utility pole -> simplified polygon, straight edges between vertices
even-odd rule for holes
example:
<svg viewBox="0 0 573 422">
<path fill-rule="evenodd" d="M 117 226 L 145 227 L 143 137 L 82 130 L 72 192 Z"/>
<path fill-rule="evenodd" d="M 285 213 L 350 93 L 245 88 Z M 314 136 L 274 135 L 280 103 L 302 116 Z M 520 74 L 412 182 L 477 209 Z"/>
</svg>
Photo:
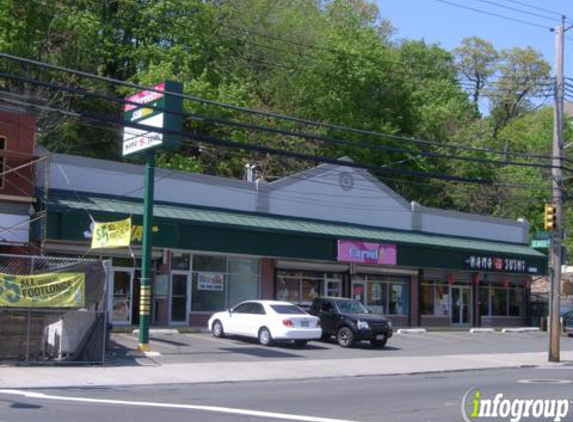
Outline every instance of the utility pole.
<svg viewBox="0 0 573 422">
<path fill-rule="evenodd" d="M 147 155 L 144 182 L 144 199 L 143 222 L 143 231 L 142 272 L 140 280 L 140 301 L 139 312 L 140 318 L 139 341 L 138 349 L 143 352 L 149 352 L 149 332 L 151 301 L 151 265 L 152 243 L 152 228 L 154 197 L 154 187 L 155 161 L 154 150 L 146 151 Z"/>
<path fill-rule="evenodd" d="M 556 28 L 555 76 L 555 82 L 554 127 L 552 173 L 552 203 L 555 207 L 556 219 L 553 240 L 550 252 L 550 293 L 549 344 L 549 362 L 560 362 L 560 337 L 561 333 L 560 312 L 561 269 L 562 253 L 563 223 L 562 172 L 563 137 L 564 81 L 564 34 L 565 30 L 563 17 L 561 25 Z"/>
</svg>

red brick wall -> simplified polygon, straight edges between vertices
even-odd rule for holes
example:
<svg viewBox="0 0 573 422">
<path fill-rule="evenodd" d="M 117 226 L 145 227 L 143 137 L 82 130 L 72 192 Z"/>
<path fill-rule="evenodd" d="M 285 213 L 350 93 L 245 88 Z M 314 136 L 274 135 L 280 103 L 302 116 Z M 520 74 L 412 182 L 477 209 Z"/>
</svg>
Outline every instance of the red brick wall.
<svg viewBox="0 0 573 422">
<path fill-rule="evenodd" d="M 446 327 L 451 325 L 449 317 L 442 317 L 427 315 L 422 315 L 421 318 L 421 327 Z"/>
<path fill-rule="evenodd" d="M 190 326 L 202 328 L 207 328 L 207 323 L 211 315 L 212 314 L 191 314 L 190 317 Z"/>
<path fill-rule="evenodd" d="M 419 280 L 418 276 L 414 276 L 411 278 L 410 289 L 410 327 L 419 327 Z"/>
<path fill-rule="evenodd" d="M 0 111 L 0 137 L 6 137 L 6 151 L 16 153 L 29 155 L 26 157 L 22 157 L 14 156 L 5 158 L 6 168 L 13 168 L 30 161 L 35 152 L 35 136 L 37 120 L 37 116 Z M 33 180 L 33 167 L 29 166 L 15 172 L 11 173 L 5 176 L 4 182 L 0 189 L 0 194 L 20 196 L 33 196 L 33 184 L 26 180 Z"/>
<path fill-rule="evenodd" d="M 496 327 L 500 328 L 507 327 L 520 327 L 525 325 L 523 318 L 519 317 L 507 317 L 499 316 L 485 317 L 481 316 L 481 322 L 483 327 Z"/>
<path fill-rule="evenodd" d="M 408 317 L 406 316 L 386 315 L 387 319 L 392 323 L 393 327 L 398 328 L 403 328 L 408 327 Z"/>
<path fill-rule="evenodd" d="M 263 258 L 260 260 L 261 264 L 260 295 L 260 299 L 273 299 L 274 295 L 274 284 L 275 262 L 273 259 Z"/>
</svg>

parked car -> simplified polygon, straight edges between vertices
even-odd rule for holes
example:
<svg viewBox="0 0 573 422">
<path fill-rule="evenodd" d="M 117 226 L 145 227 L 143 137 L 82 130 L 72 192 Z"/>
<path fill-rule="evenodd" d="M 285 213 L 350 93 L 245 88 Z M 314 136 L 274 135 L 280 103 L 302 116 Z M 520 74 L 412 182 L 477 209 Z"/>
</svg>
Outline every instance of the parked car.
<svg viewBox="0 0 573 422">
<path fill-rule="evenodd" d="M 319 340 L 322 335 L 319 318 L 311 315 L 289 302 L 252 300 L 243 302 L 233 308 L 226 311 L 216 313 L 208 320 L 208 326 L 214 337 L 224 337 L 226 334 L 258 338 L 261 345 L 269 346 L 276 340 L 292 340 L 298 347 L 304 347 L 309 340 Z"/>
<path fill-rule="evenodd" d="M 386 319 L 383 315 L 374 314 L 360 302 L 352 299 L 327 297 L 318 297 L 313 300 L 309 312 L 312 315 L 319 316 L 323 333 L 323 340 L 329 339 L 334 335 L 339 345 L 343 347 L 352 347 L 357 341 L 366 340 L 370 342 L 373 347 L 379 348 L 383 348 L 393 333 L 391 322 Z"/>
</svg>

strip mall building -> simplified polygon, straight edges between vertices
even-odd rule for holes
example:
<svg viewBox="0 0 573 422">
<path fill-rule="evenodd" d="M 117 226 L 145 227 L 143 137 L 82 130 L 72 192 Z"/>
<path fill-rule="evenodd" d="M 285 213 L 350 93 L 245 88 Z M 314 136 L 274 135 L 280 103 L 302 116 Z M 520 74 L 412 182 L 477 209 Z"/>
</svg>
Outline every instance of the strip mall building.
<svg viewBox="0 0 573 422">
<path fill-rule="evenodd" d="M 211 313 L 230 307 L 245 299 L 272 298 L 308 304 L 316 294 L 358 298 L 375 311 L 386 314 L 396 326 L 513 326 L 525 324 L 531 279 L 547 272 L 547 257 L 529 246 L 529 224 L 523 220 L 513 221 L 431 208 L 408 202 L 365 171 L 346 166 L 323 165 L 270 183 L 256 183 L 195 174 L 184 174 L 161 170 L 156 171 L 153 236 L 152 325 L 204 325 Z M 47 233 L 44 245 L 47 254 L 74 256 L 96 255 L 114 260 L 109 287 L 110 317 L 114 324 L 138 324 L 141 229 L 143 166 L 64 155 L 52 154 L 50 159 Z M 132 249 L 90 251 L 92 217 L 97 221 L 112 221 L 132 216 Z"/>
</svg>

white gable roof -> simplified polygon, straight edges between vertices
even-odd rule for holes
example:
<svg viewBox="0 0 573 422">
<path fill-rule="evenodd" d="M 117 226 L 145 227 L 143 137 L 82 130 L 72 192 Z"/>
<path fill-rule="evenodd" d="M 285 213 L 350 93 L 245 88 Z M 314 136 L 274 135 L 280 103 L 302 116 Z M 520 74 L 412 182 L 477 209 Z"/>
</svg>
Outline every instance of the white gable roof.
<svg viewBox="0 0 573 422">
<path fill-rule="evenodd" d="M 357 224 L 408 230 L 412 228 L 411 206 L 406 200 L 363 169 L 341 165 L 325 164 L 278 180 L 269 184 L 269 193 L 268 212 L 274 214 L 285 215 Z M 341 160 L 351 161 L 348 157 Z"/>
</svg>

